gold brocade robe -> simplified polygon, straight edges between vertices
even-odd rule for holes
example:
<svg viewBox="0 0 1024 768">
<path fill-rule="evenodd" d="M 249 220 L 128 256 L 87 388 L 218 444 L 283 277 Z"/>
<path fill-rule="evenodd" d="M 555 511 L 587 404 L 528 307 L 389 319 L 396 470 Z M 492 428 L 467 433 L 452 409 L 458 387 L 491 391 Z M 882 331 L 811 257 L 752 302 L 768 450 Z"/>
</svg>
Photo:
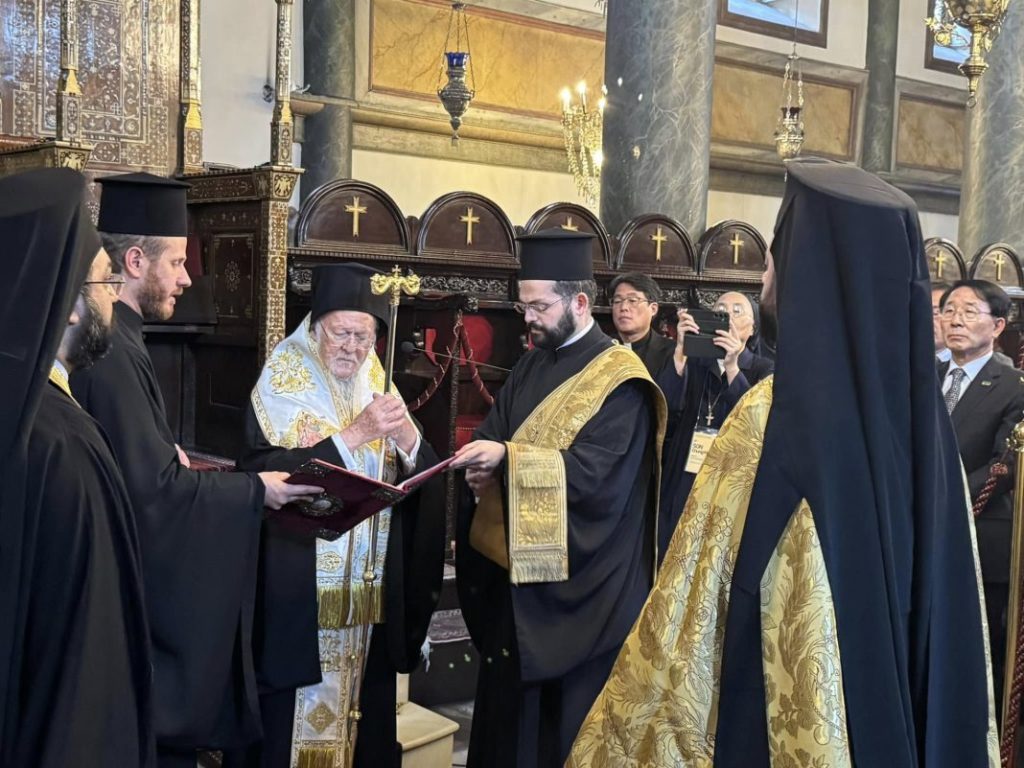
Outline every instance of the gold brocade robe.
<svg viewBox="0 0 1024 768">
<path fill-rule="evenodd" d="M 711 768 L 714 758 L 722 651 L 733 571 L 761 454 L 764 431 L 772 402 L 772 377 L 752 388 L 725 423 L 697 477 L 654 588 L 616 662 L 609 679 L 581 727 L 567 765 L 573 768 L 680 766 Z M 852 764 L 846 728 L 842 672 L 833 601 L 821 549 L 809 505 L 801 500 L 761 580 L 762 661 L 766 684 L 769 749 L 773 768 L 849 768 Z M 989 731 L 990 764 L 999 765 L 994 720 Z"/>
</svg>

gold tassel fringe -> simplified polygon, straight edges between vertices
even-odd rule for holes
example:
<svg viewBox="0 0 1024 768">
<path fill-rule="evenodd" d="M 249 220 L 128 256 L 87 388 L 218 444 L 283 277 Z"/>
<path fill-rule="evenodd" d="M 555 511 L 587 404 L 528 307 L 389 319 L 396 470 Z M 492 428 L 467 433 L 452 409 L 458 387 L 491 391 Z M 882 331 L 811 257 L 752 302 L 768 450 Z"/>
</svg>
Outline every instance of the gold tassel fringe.
<svg viewBox="0 0 1024 768">
<path fill-rule="evenodd" d="M 298 751 L 298 759 L 297 764 L 298 768 L 341 768 L 344 764 L 344 749 L 340 747 L 301 747 Z"/>
<path fill-rule="evenodd" d="M 318 605 L 319 627 L 323 629 L 341 629 L 346 627 L 359 626 L 369 617 L 369 623 L 373 624 L 382 623 L 384 619 L 383 598 L 383 586 L 378 579 L 369 589 L 362 581 L 352 585 L 318 587 Z"/>
</svg>

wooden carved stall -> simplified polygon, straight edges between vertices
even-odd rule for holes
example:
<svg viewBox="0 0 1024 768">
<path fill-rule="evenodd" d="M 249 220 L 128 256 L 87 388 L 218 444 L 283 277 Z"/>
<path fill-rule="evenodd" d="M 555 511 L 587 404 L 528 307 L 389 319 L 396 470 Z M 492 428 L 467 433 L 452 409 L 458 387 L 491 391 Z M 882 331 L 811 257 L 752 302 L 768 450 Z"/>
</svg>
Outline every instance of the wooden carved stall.
<svg viewBox="0 0 1024 768">
<path fill-rule="evenodd" d="M 925 241 L 925 252 L 932 283 L 952 283 L 967 278 L 967 265 L 963 253 L 955 243 L 947 239 L 935 237 Z"/>
</svg>

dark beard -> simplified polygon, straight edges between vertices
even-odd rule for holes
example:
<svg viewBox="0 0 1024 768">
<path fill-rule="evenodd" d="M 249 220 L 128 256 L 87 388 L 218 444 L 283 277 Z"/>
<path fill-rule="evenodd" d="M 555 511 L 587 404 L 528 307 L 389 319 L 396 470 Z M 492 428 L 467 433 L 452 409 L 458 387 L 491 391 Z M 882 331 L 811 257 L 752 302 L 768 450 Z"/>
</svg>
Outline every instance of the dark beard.
<svg viewBox="0 0 1024 768">
<path fill-rule="evenodd" d="M 67 357 L 67 361 L 70 368 L 74 370 L 86 369 L 106 355 L 110 347 L 111 328 L 103 324 L 97 305 L 91 297 L 83 295 L 86 310 L 79 323 L 70 330 L 71 336 Z"/>
<path fill-rule="evenodd" d="M 553 329 L 542 328 L 531 324 L 530 329 L 534 345 L 544 350 L 555 350 L 571 337 L 576 330 L 571 312 L 565 311 Z"/>
<path fill-rule="evenodd" d="M 173 313 L 167 314 L 165 306 L 167 297 L 162 294 L 159 285 L 155 277 L 147 276 L 138 296 L 139 308 L 144 319 L 152 321 L 164 321 L 169 320 Z"/>
</svg>

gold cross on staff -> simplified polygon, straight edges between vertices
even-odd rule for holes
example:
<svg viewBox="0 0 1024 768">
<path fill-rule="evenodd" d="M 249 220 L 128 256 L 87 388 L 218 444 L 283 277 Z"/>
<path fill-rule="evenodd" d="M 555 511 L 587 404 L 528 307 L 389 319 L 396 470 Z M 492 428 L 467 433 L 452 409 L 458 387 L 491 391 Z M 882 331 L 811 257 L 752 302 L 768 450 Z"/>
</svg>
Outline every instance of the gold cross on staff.
<svg viewBox="0 0 1024 768">
<path fill-rule="evenodd" d="M 394 265 L 391 274 L 378 273 L 371 276 L 371 290 L 376 295 L 390 294 L 390 302 L 391 306 L 397 307 L 402 293 L 412 296 L 418 294 L 420 290 L 420 277 L 411 271 L 404 277 L 400 266 Z"/>
<path fill-rule="evenodd" d="M 943 250 L 939 249 L 933 258 L 936 270 L 936 277 L 941 279 L 943 276 L 943 269 L 944 265 L 947 260 L 946 254 Z"/>
<path fill-rule="evenodd" d="M 572 216 L 567 216 L 565 223 L 562 224 L 560 228 L 564 230 L 576 232 L 580 231 L 578 225 L 574 224 Z"/>
<path fill-rule="evenodd" d="M 467 225 L 466 245 L 473 245 L 473 225 L 480 222 L 480 218 L 474 215 L 474 207 L 468 207 L 466 214 L 458 219 Z"/>
<path fill-rule="evenodd" d="M 367 208 L 360 205 L 360 196 L 354 196 L 350 205 L 346 206 L 344 211 L 353 214 L 352 231 L 352 237 L 360 237 L 360 215 L 367 212 Z"/>
<path fill-rule="evenodd" d="M 668 240 L 667 236 L 663 233 L 663 228 L 659 224 L 654 235 L 649 236 L 649 239 L 656 243 L 656 261 L 660 262 L 662 259 L 662 245 Z"/>
<path fill-rule="evenodd" d="M 1003 278 L 1002 277 L 1003 266 L 1006 264 L 1006 258 L 1002 252 L 997 252 L 993 257 L 993 262 L 996 266 L 996 281 L 1001 282 Z"/>
<path fill-rule="evenodd" d="M 745 242 L 737 232 L 729 243 L 732 247 L 733 253 L 733 265 L 739 265 L 740 250 L 745 246 Z"/>
</svg>

